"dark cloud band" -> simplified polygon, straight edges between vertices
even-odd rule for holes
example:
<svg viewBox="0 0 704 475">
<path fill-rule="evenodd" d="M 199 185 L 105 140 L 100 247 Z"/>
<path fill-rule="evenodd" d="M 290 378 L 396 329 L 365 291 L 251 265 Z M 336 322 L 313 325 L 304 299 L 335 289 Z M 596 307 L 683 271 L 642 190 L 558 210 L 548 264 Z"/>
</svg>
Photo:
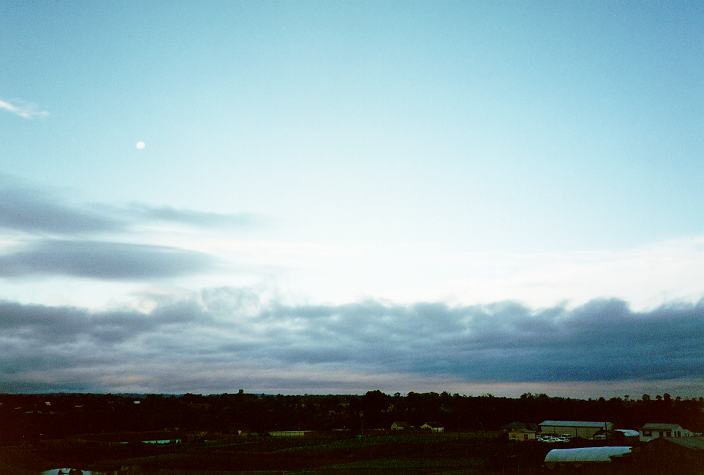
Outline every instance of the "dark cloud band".
<svg viewBox="0 0 704 475">
<path fill-rule="evenodd" d="M 237 383 L 234 371 L 241 370 L 265 387 L 324 384 L 310 375 L 335 367 L 337 380 L 324 383 L 345 389 L 358 374 L 404 374 L 416 377 L 439 377 L 468 382 L 574 382 L 704 378 L 704 304 L 671 304 L 646 312 L 634 312 L 621 300 L 596 300 L 571 310 L 563 306 L 535 310 L 513 302 L 457 307 L 436 303 L 400 305 L 371 301 L 332 306 L 286 306 L 275 302 L 263 305 L 252 292 L 226 288 L 204 292 L 192 300 L 161 303 L 150 314 L 132 311 L 90 312 L 83 309 L 23 305 L 9 302 L 0 305 L 0 343 L 5 348 L 0 358 L 0 390 L 19 390 L 38 379 L 49 388 L 52 384 L 84 385 L 88 390 L 125 390 L 120 381 L 150 381 L 151 387 L 133 383 L 132 390 L 188 390 L 198 373 L 198 387 L 222 391 Z M 86 361 L 85 354 L 100 354 L 101 360 Z M 60 362 L 61 371 L 52 366 L 52 361 Z"/>
</svg>

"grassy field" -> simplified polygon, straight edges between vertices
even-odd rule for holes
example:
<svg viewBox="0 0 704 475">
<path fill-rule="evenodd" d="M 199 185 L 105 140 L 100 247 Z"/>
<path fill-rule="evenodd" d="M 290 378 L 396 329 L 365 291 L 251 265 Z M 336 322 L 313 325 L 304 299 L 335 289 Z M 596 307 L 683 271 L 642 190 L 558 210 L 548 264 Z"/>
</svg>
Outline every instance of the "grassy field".
<svg viewBox="0 0 704 475">
<path fill-rule="evenodd" d="M 174 473 L 268 471 L 303 473 L 345 472 L 354 473 L 374 472 L 419 473 L 500 473 L 505 464 L 528 458 L 540 462 L 546 451 L 545 447 L 534 444 L 530 446 L 513 444 L 486 433 L 436 434 L 413 433 L 361 436 L 315 436 L 299 438 L 245 437 L 237 439 L 212 437 L 206 442 L 202 440 L 164 447 L 149 447 L 138 444 L 117 447 L 101 445 L 78 444 L 74 441 L 53 441 L 32 446 L 0 448 L 0 460 L 19 470 L 37 471 L 51 467 L 68 466 L 101 470 L 112 470 L 129 465 L 138 473 Z M 85 441 L 90 437 L 83 435 L 80 440 Z"/>
<path fill-rule="evenodd" d="M 484 461 L 481 457 L 466 458 L 459 457 L 455 458 L 396 458 L 378 458 L 332 465 L 319 467 L 316 471 L 321 472 L 329 471 L 338 473 L 342 472 L 379 471 L 388 472 L 407 473 L 410 471 L 422 472 L 445 473 L 451 472 L 472 473 L 481 473 L 486 469 Z"/>
</svg>

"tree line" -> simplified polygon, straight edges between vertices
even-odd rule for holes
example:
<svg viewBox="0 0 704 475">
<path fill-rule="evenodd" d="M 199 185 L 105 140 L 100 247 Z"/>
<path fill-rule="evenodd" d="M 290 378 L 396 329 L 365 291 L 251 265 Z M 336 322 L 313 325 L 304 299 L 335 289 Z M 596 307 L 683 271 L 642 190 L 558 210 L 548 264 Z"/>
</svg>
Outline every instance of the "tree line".
<svg viewBox="0 0 704 475">
<path fill-rule="evenodd" d="M 362 395 L 268 395 L 243 393 L 208 395 L 144 395 L 80 394 L 0 395 L 0 443 L 34 442 L 42 438 L 68 437 L 76 434 L 167 430 L 260 433 L 275 430 L 313 430 L 324 431 L 344 429 L 354 433 L 376 429 L 389 429 L 393 421 L 403 421 L 414 427 L 430 421 L 450 431 L 496 430 L 514 421 L 538 423 L 546 419 L 569 420 L 612 421 L 619 427 L 636 429 L 648 422 L 663 422 L 678 423 L 694 432 L 704 431 L 704 398 L 674 398 L 667 394 L 651 396 L 586 399 L 551 397 L 545 394 L 524 394 L 518 398 L 498 397 L 488 394 L 477 396 L 431 392 L 427 393 L 389 394 L 374 390 Z"/>
</svg>

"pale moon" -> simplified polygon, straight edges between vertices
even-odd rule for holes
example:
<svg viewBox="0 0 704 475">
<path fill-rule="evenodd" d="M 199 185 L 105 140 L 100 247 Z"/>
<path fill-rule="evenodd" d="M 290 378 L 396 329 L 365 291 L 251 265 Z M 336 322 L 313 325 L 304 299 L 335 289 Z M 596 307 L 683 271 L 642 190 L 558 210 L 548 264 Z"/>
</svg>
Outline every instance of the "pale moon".
<svg viewBox="0 0 704 475">
<path fill-rule="evenodd" d="M 145 142 L 141 140 L 137 142 L 136 141 L 135 148 L 138 150 L 144 150 L 146 146 Z"/>
</svg>

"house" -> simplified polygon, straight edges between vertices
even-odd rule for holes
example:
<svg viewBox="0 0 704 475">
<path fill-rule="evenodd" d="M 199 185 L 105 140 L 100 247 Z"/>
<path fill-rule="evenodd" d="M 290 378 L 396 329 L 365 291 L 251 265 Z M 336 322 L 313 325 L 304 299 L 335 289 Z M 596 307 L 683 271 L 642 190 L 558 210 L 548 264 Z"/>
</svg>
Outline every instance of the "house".
<svg viewBox="0 0 704 475">
<path fill-rule="evenodd" d="M 513 428 L 508 431 L 508 436 L 509 440 L 518 441 L 523 441 L 536 440 L 537 434 L 535 430 L 524 428 Z"/>
<path fill-rule="evenodd" d="M 424 430 L 429 431 L 435 433 L 439 433 L 444 432 L 444 427 L 439 424 L 440 423 L 431 422 L 429 423 L 427 422 L 420 426 L 420 430 Z"/>
<path fill-rule="evenodd" d="M 610 432 L 614 430 L 614 425 L 612 422 L 602 421 L 597 422 L 591 421 L 572 421 L 546 420 L 539 424 L 542 433 L 547 434 L 569 435 L 571 437 L 577 437 L 585 439 L 591 439 L 597 433 L 601 431 Z"/>
<path fill-rule="evenodd" d="M 537 424 L 528 422 L 515 421 L 501 427 L 503 431 L 508 434 L 508 439 L 515 441 L 523 441 L 536 440 L 539 427 Z"/>
<path fill-rule="evenodd" d="M 675 438 L 677 439 L 687 437 L 693 437 L 693 433 L 677 424 L 665 423 L 646 423 L 640 430 L 640 442 L 648 442 L 658 438 Z"/>
</svg>

